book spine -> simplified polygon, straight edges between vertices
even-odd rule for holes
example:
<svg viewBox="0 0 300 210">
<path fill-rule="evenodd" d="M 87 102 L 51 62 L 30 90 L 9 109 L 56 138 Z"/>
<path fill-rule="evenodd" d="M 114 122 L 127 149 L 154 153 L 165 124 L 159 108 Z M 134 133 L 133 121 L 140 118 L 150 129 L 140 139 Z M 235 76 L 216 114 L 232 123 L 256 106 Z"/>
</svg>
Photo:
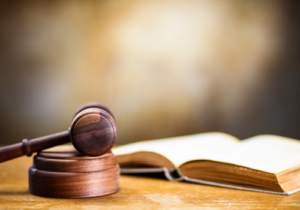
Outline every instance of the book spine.
<svg viewBox="0 0 300 210">
<path fill-rule="evenodd" d="M 179 168 L 171 169 L 172 170 L 165 168 L 167 167 L 162 168 L 164 169 L 164 173 L 166 178 L 171 181 L 180 181 L 184 180 L 184 177 L 183 177 L 178 169 Z"/>
</svg>

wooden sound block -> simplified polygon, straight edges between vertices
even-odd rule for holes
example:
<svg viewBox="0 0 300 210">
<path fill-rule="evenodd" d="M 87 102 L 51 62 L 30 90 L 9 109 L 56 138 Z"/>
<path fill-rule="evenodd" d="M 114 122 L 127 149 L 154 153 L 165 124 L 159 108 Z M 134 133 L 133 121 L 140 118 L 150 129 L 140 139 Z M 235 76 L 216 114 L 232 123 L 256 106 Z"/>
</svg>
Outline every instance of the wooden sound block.
<svg viewBox="0 0 300 210">
<path fill-rule="evenodd" d="M 115 157 L 111 151 L 101 156 L 95 157 L 86 156 L 81 154 L 74 149 L 69 149 L 73 146 L 68 147 L 65 146 L 39 152 L 34 158 L 34 165 L 29 170 L 29 192 L 35 195 L 48 197 L 63 198 L 77 198 L 101 196 L 117 192 L 119 189 L 119 178 L 120 170 Z"/>
</svg>

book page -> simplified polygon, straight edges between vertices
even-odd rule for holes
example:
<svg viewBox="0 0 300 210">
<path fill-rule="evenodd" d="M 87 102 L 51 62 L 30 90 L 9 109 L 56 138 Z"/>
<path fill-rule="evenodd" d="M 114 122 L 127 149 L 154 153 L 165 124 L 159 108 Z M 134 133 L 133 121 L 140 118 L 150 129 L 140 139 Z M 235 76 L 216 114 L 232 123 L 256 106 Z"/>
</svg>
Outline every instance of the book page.
<svg viewBox="0 0 300 210">
<path fill-rule="evenodd" d="M 242 141 L 234 147 L 229 148 L 225 150 L 220 153 L 216 153 L 207 155 L 206 159 L 235 164 L 271 173 L 278 173 L 297 166 L 300 165 L 300 141 L 290 138 L 273 135 L 259 135 Z"/>
<path fill-rule="evenodd" d="M 189 160 L 198 159 L 205 157 L 208 153 L 215 152 L 228 148 L 238 143 L 239 141 L 238 139 L 230 135 L 224 133 L 216 132 L 212 132 L 210 133 L 206 133 L 177 137 L 138 142 L 125 145 L 113 149 L 113 153 L 116 155 L 121 155 L 144 151 L 150 152 L 154 152 L 162 155 L 167 158 L 176 166 L 178 166 L 185 162 Z"/>
</svg>

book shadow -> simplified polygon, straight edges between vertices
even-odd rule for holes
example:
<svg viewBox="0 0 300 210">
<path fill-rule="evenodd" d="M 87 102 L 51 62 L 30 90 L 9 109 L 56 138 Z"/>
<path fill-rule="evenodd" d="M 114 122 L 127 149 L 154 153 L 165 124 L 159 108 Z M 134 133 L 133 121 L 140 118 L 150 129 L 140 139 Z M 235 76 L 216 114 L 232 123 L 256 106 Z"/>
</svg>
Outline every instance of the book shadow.
<svg viewBox="0 0 300 210">
<path fill-rule="evenodd" d="M 135 176 L 147 178 L 162 179 L 165 179 L 166 181 L 166 177 L 164 172 L 159 172 L 157 173 L 138 173 L 140 174 L 134 173 L 132 173 L 120 174 L 123 175 Z"/>
</svg>

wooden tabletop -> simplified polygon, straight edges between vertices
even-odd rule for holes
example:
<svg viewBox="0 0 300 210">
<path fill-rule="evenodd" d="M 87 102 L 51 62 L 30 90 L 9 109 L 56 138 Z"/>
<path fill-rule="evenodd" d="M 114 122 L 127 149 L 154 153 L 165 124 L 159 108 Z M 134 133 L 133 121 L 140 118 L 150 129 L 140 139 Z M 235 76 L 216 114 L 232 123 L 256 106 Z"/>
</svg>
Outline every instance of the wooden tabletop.
<svg viewBox="0 0 300 210">
<path fill-rule="evenodd" d="M 86 209 L 91 210 L 103 207 L 113 209 L 123 209 L 127 210 L 132 209 L 229 209 L 300 209 L 300 192 L 289 196 L 277 195 L 228 189 L 189 183 L 179 182 L 171 182 L 163 179 L 132 176 L 121 176 L 121 188 L 119 192 L 111 195 L 100 197 L 77 199 L 57 199 L 42 197 L 31 195 L 28 191 L 28 170 L 32 163 L 32 158 L 23 157 L 0 164 L 0 209 L 70 209 L 74 210 L 79 209 Z"/>
</svg>

